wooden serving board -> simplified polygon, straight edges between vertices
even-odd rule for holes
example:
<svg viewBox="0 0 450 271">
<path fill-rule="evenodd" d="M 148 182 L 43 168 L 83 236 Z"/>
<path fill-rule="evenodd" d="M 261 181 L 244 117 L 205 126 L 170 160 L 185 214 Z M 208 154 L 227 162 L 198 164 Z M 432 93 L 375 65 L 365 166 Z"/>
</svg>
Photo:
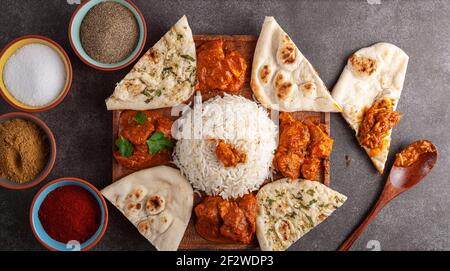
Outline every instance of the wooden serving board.
<svg viewBox="0 0 450 271">
<path fill-rule="evenodd" d="M 248 65 L 245 84 L 241 90 L 235 95 L 240 95 L 254 101 L 250 86 L 251 68 L 255 48 L 257 40 L 257 36 L 241 35 L 195 35 L 194 39 L 197 48 L 203 43 L 209 41 L 219 39 L 223 39 L 225 48 L 239 51 L 246 60 Z M 182 250 L 243 250 L 258 250 L 258 245 L 255 237 L 254 243 L 248 245 L 240 244 L 228 244 L 216 243 L 208 241 L 199 236 L 196 231 L 194 225 L 195 215 L 192 215 L 190 222 L 187 228 L 183 239 L 179 247 Z M 291 114 L 298 120 L 304 120 L 308 119 L 320 122 L 326 127 L 328 134 L 330 134 L 330 114 L 317 112 L 295 112 Z M 112 180 L 113 182 L 135 171 L 122 167 L 113 157 L 112 166 Z M 326 185 L 330 185 L 330 171 L 329 160 L 324 160 L 321 168 L 320 181 Z M 119 132 L 119 120 L 121 111 L 113 111 L 113 144 L 112 148 L 113 152 L 117 149 L 114 144 Z M 203 102 L 212 97 L 219 95 L 223 95 L 222 91 L 212 90 L 214 91 L 202 92 Z M 164 108 L 155 110 L 162 113 L 166 116 L 176 119 L 176 117 L 171 117 L 171 108 Z M 167 160 L 155 161 L 154 166 L 165 165 L 175 167 Z M 201 197 L 195 193 L 194 206 L 201 201 Z M 278 179 L 282 177 L 281 175 L 275 175 L 274 179 Z M 191 96 L 191 100 L 186 103 L 193 101 Z"/>
</svg>

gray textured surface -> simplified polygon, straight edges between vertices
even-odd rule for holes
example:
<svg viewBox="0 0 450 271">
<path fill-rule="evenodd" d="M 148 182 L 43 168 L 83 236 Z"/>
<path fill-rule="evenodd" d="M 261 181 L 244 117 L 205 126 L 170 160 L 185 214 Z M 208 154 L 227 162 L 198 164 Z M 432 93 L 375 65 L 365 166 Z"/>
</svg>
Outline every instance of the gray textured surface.
<svg viewBox="0 0 450 271">
<path fill-rule="evenodd" d="M 406 51 L 410 57 L 406 81 L 398 109 L 403 115 L 402 121 L 394 131 L 389 166 L 393 160 L 393 153 L 414 140 L 425 138 L 433 141 L 438 147 L 441 155 L 437 165 L 426 181 L 395 200 L 382 212 L 354 246 L 354 250 L 365 250 L 369 240 L 379 240 L 382 250 L 450 250 L 450 185 L 449 181 L 450 93 L 450 1 L 393 1 L 381 0 L 381 5 L 371 5 L 365 0 L 349 1 L 152 1 L 137 0 L 136 4 L 140 7 L 147 21 L 149 35 L 146 50 L 182 15 L 187 14 L 194 34 L 258 34 L 265 15 L 273 15 L 314 65 L 329 88 L 335 83 L 348 56 L 355 50 L 379 41 L 392 42 Z M 0 0 L 0 48 L 15 37 L 27 34 L 41 34 L 54 39 L 65 48 L 72 60 L 74 80 L 69 94 L 61 105 L 51 111 L 38 114 L 54 132 L 59 144 L 55 168 L 45 182 L 58 177 L 73 176 L 89 180 L 99 188 L 109 185 L 111 178 L 111 114 L 105 110 L 104 100 L 128 69 L 115 72 L 100 72 L 83 65 L 70 48 L 67 36 L 67 27 L 75 5 L 69 5 L 63 0 L 45 0 L 11 1 Z M 293 250 L 334 250 L 358 224 L 374 202 L 384 183 L 385 176 L 377 174 L 363 150 L 358 147 L 353 134 L 339 114 L 333 114 L 332 119 L 332 135 L 335 141 L 331 162 L 332 188 L 348 196 L 348 202 L 331 217 L 293 246 Z M 40 186 L 25 191 L 0 190 L 0 250 L 42 250 L 31 231 L 28 220 L 30 202 Z M 152 248 L 111 205 L 109 227 L 104 237 L 95 250 L 147 250 Z M 16 111 L 0 99 L 0 114 Z M 351 158 L 350 166 L 346 166 L 345 155 Z"/>
</svg>

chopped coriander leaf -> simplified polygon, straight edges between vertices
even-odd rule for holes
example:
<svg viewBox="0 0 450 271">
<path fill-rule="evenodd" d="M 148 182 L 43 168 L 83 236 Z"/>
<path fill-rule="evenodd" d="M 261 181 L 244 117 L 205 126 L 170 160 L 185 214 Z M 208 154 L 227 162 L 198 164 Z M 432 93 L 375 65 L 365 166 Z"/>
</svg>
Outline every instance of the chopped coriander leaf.
<svg viewBox="0 0 450 271">
<path fill-rule="evenodd" d="M 134 120 L 140 124 L 143 125 L 147 120 L 147 116 L 145 112 L 139 111 L 141 112 L 139 112 L 134 116 Z"/>
<path fill-rule="evenodd" d="M 133 147 L 131 143 L 132 142 L 130 142 L 122 136 L 120 136 L 115 142 L 115 144 L 118 148 L 120 154 L 125 157 L 129 157 L 132 155 L 133 151 Z"/>
<path fill-rule="evenodd" d="M 159 97 L 159 95 L 160 97 L 162 93 L 161 90 L 157 89 L 159 90 L 155 90 L 155 95 Z"/>
<path fill-rule="evenodd" d="M 189 55 L 179 55 L 183 58 L 191 61 L 195 61 L 195 59 Z"/>
<path fill-rule="evenodd" d="M 312 219 L 309 215 L 305 215 L 309 222 L 310 226 L 310 227 L 314 227 L 314 223 Z"/>
<path fill-rule="evenodd" d="M 148 146 L 149 153 L 151 154 L 155 154 L 159 151 L 166 148 L 172 148 L 173 144 L 171 140 L 170 139 L 165 137 L 164 134 L 160 131 L 156 131 L 146 142 Z"/>
</svg>

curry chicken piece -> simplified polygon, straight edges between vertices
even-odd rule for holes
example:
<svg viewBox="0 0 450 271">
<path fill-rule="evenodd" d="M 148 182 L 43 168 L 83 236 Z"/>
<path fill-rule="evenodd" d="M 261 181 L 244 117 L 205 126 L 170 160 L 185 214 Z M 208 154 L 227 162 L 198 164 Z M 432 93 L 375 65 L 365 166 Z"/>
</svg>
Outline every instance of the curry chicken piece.
<svg viewBox="0 0 450 271">
<path fill-rule="evenodd" d="M 254 194 L 247 194 L 242 197 L 235 200 L 226 200 L 218 196 L 211 196 L 207 197 L 199 204 L 195 208 L 195 213 L 197 217 L 196 225 L 196 229 L 201 236 L 208 240 L 216 242 L 228 242 L 232 241 L 247 244 L 252 242 L 256 228 L 256 198 Z"/>
<path fill-rule="evenodd" d="M 274 165 L 283 175 L 292 179 L 297 179 L 299 176 L 301 167 L 304 162 L 308 145 L 310 141 L 310 135 L 307 126 L 296 120 L 289 114 L 282 112 L 280 115 L 280 130 L 279 145 L 275 154 Z"/>
<path fill-rule="evenodd" d="M 215 151 L 217 158 L 223 163 L 225 167 L 234 167 L 238 165 L 240 163 L 245 163 L 247 159 L 247 158 L 246 154 L 239 150 L 231 144 L 226 143 L 222 140 L 218 140 L 218 144 Z"/>
<path fill-rule="evenodd" d="M 366 147 L 371 150 L 376 149 L 381 149 L 383 146 L 383 139 L 394 126 L 397 125 L 400 120 L 400 113 L 393 111 L 393 106 L 392 101 L 388 98 L 381 98 L 374 103 L 370 108 L 365 111 L 358 133 L 358 139 L 361 145 Z"/>
<path fill-rule="evenodd" d="M 159 113 L 150 111 L 144 111 L 147 116 L 147 120 L 144 124 L 140 124 L 134 120 L 135 115 L 139 112 L 130 110 L 122 112 L 119 120 L 121 129 L 120 134 L 122 136 L 133 144 L 133 154 L 129 157 L 125 157 L 120 154 L 119 151 L 115 151 L 113 155 L 118 162 L 125 167 L 136 170 L 145 168 L 159 164 L 164 161 L 170 159 L 170 153 L 166 148 L 153 155 L 149 153 L 146 141 L 154 132 L 159 131 L 163 133 L 166 138 L 171 138 L 171 129 L 173 121 Z"/>
<path fill-rule="evenodd" d="M 239 52 L 224 50 L 223 40 L 219 39 L 203 43 L 197 50 L 197 75 L 198 83 L 195 90 L 205 91 L 208 90 L 219 90 L 234 93 L 239 91 L 244 83 L 247 66 L 245 60 Z"/>
<path fill-rule="evenodd" d="M 321 159 L 328 158 L 332 150 L 333 140 L 329 137 L 321 126 L 309 121 L 301 122 L 296 120 L 288 113 L 282 112 L 280 115 L 280 130 L 279 145 L 275 154 L 273 163 L 275 168 L 280 171 L 282 175 L 291 179 L 296 179 L 302 176 L 306 179 L 315 180 L 320 171 Z"/>
</svg>

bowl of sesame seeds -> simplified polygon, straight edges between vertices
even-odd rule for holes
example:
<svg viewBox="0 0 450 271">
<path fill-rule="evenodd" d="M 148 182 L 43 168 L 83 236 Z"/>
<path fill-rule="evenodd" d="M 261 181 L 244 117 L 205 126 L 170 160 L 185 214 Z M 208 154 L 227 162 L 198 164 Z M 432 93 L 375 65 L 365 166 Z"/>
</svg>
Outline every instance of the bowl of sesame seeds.
<svg viewBox="0 0 450 271">
<path fill-rule="evenodd" d="M 108 71 L 112 71 L 121 69 L 129 65 L 137 59 L 142 51 L 145 45 L 147 34 L 147 29 L 145 20 L 142 14 L 135 4 L 129 0 L 90 0 L 82 3 L 73 14 L 68 28 L 70 43 L 75 53 L 85 64 L 99 70 Z"/>
</svg>

